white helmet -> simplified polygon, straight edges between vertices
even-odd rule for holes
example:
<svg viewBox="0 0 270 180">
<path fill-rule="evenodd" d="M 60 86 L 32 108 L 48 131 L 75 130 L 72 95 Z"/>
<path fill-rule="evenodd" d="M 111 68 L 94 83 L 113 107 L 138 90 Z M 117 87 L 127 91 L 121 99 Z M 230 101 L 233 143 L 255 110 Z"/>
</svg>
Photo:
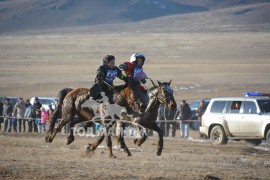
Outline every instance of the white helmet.
<svg viewBox="0 0 270 180">
<path fill-rule="evenodd" d="M 139 58 L 142 58 L 143 62 L 145 61 L 145 57 L 143 53 L 135 53 L 137 54 L 132 54 L 130 58 L 130 61 L 131 63 L 136 61 L 138 57 Z"/>
</svg>

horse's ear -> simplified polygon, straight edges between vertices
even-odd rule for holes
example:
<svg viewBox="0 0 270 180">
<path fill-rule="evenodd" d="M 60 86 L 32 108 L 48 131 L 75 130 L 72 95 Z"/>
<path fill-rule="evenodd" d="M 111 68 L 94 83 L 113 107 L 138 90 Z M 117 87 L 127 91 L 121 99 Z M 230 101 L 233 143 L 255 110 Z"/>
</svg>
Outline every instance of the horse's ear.
<svg viewBox="0 0 270 180">
<path fill-rule="evenodd" d="M 159 81 L 157 81 L 160 87 L 162 86 L 162 83 Z"/>
<path fill-rule="evenodd" d="M 169 87 L 172 81 L 172 79 L 171 79 L 168 84 L 169 84 Z"/>
</svg>

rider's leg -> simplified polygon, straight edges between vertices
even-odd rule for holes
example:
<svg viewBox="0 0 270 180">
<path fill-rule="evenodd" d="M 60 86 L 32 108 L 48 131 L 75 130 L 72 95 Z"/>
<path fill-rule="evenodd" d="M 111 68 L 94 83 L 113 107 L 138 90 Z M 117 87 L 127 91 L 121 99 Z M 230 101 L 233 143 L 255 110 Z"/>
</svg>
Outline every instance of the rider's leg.
<svg viewBox="0 0 270 180">
<path fill-rule="evenodd" d="M 75 106 L 78 112 L 79 110 L 79 113 L 81 109 L 81 105 L 85 102 L 91 97 L 94 99 L 97 98 L 101 91 L 98 84 L 96 83 L 90 88 L 89 93 L 81 95 L 77 98 L 75 102 Z"/>
</svg>

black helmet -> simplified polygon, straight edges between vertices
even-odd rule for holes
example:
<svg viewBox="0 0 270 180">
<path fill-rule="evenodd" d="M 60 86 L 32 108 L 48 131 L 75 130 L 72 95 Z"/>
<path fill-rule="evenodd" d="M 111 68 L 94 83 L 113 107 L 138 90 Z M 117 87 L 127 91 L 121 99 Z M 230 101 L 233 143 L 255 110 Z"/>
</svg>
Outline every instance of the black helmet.
<svg viewBox="0 0 270 180">
<path fill-rule="evenodd" d="M 115 57 L 112 55 L 106 55 L 103 59 L 103 64 L 108 64 L 111 60 L 115 60 Z"/>
</svg>

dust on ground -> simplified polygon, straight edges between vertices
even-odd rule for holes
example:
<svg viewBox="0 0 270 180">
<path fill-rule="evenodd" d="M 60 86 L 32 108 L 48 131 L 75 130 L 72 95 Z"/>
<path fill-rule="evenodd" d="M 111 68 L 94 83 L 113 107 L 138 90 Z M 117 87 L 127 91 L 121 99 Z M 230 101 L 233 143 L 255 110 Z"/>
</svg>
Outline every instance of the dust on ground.
<svg viewBox="0 0 270 180">
<path fill-rule="evenodd" d="M 230 179 L 269 179 L 270 157 L 270 152 L 265 143 L 257 147 L 250 147 L 244 142 L 229 141 L 227 145 L 215 146 L 208 140 L 199 139 L 198 131 L 191 131 L 191 137 L 187 139 L 180 138 L 178 133 L 176 138 L 164 138 L 164 149 L 161 156 L 156 156 L 156 150 L 158 139 L 157 135 L 148 138 L 146 142 L 140 147 L 135 146 L 132 142 L 132 138 L 126 138 L 126 142 L 133 156 L 128 158 L 123 151 L 118 146 L 113 140 L 113 151 L 117 158 L 109 158 L 105 142 L 103 142 L 95 152 L 86 156 L 84 154 L 85 145 L 96 140 L 98 137 L 80 137 L 76 136 L 75 142 L 70 145 L 65 145 L 66 135 L 58 134 L 52 143 L 45 143 L 44 138 L 45 134 L 2 134 L 0 137 L 1 144 L 0 149 L 1 154 L 0 159 L 0 178 L 3 179 L 209 179 L 213 178 Z"/>
</svg>

